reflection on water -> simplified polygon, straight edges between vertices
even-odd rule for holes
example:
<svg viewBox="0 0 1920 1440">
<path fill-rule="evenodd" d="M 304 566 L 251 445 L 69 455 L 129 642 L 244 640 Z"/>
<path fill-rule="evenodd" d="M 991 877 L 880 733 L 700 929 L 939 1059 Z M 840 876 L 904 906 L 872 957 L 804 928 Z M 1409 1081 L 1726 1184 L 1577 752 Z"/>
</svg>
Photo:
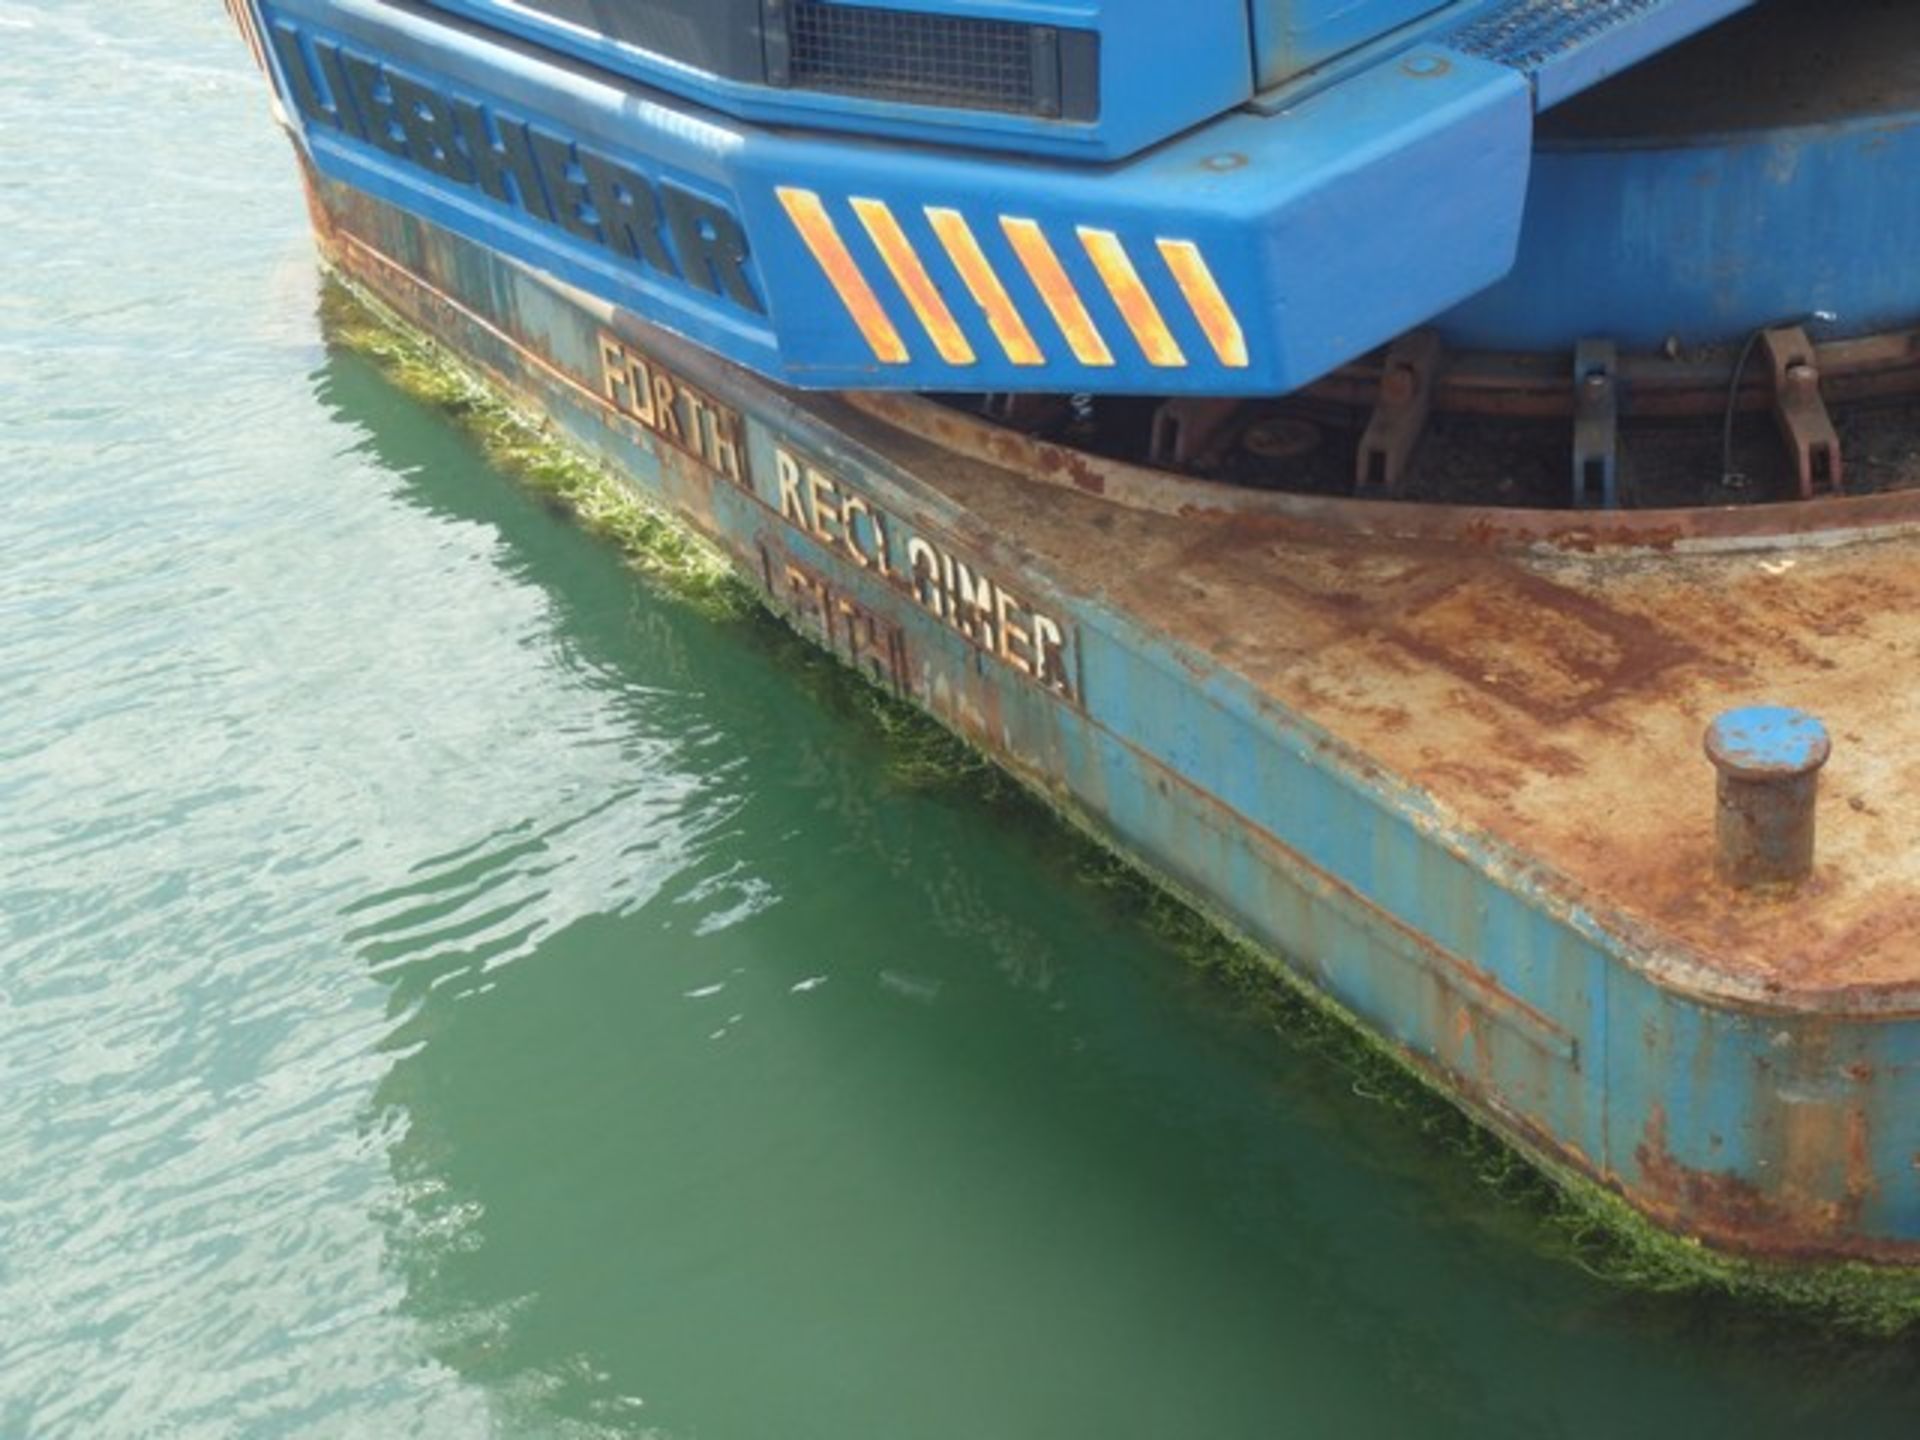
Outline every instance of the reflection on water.
<svg viewBox="0 0 1920 1440">
<path fill-rule="evenodd" d="M 1919 1391 L 1911 1346 L 1856 1346 L 1696 1302 L 1619 1296 L 1553 1260 L 1409 1119 L 1366 1103 L 1337 1069 L 1238 1013 L 1098 886 L 1057 831 L 1021 809 L 895 786 L 866 727 L 756 622 L 718 626 L 653 598 L 605 553 L 480 465 L 470 446 L 316 334 L 314 273 L 290 163 L 218 7 L 145 0 L 0 0 L 0 194 L 8 197 L 0 313 L 0 1306 L 0 1436 L 1237 1436 L 1350 1434 L 1905 1433 Z"/>
</svg>

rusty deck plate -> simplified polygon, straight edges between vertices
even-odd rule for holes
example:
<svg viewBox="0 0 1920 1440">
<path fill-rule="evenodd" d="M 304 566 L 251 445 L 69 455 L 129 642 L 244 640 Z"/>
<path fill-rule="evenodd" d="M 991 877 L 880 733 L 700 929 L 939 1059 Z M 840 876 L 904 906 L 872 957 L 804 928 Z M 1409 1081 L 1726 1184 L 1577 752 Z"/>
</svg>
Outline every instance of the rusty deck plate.
<svg viewBox="0 0 1920 1440">
<path fill-rule="evenodd" d="M 1708 510 L 1595 513 L 1400 505 L 1247 491 L 1081 455 L 913 398 L 869 396 L 849 402 L 905 435 L 837 417 L 1003 535 L 1016 536 L 1048 570 L 1159 626 L 1430 796 L 1451 816 L 1528 856 L 1581 903 L 1639 929 L 1675 981 L 1706 993 L 1819 1008 L 1920 1010 L 1920 704 L 1908 704 L 1901 674 L 1920 659 L 1919 493 Z M 1713 774 L 1700 750 L 1705 729 L 1720 711 L 1757 700 L 1795 705 L 1823 718 L 1836 738 L 1819 814 L 1819 859 L 1813 883 L 1791 900 L 1742 898 L 1713 884 Z"/>
</svg>

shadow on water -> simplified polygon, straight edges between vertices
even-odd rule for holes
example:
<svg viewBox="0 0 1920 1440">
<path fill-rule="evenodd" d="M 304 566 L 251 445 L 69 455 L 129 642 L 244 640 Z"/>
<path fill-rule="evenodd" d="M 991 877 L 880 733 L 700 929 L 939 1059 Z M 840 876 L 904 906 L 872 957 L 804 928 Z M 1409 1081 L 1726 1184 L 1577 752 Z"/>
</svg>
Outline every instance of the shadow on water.
<svg viewBox="0 0 1920 1440">
<path fill-rule="evenodd" d="M 885 763 L 886 733 L 834 670 L 764 617 L 718 622 L 654 594 L 566 518 L 485 466 L 473 443 L 352 354 L 334 353 L 315 380 L 322 400 L 392 476 L 394 499 L 485 539 L 488 564 L 541 597 L 545 618 L 527 637 L 590 718 L 578 740 L 612 755 L 603 789 L 538 807 L 417 866 L 403 884 L 347 907 L 346 939 L 393 991 L 393 1065 L 375 1101 L 402 1198 L 386 1221 L 412 1309 L 439 1358 L 489 1392 L 509 1432 L 694 1435 L 1603 1434 L 1718 1429 L 1788 1435 L 1817 1422 L 1890 1435 L 1920 1398 L 1912 1344 L 1854 1340 L 1701 1296 L 1638 1294 L 1588 1279 L 1512 1175 L 1482 1183 L 1489 1155 L 1445 1109 L 1374 1091 L 1377 1076 L 1288 1007 L 1278 1013 L 1181 960 L 1181 923 L 1029 801 L 903 784 Z"/>
</svg>

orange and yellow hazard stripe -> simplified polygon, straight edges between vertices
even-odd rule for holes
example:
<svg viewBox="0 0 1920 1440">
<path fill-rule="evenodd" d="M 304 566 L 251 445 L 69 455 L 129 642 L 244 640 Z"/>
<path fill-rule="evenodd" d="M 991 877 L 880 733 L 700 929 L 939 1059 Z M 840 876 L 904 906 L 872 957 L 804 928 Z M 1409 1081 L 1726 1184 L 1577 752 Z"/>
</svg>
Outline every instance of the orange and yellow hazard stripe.
<svg viewBox="0 0 1920 1440">
<path fill-rule="evenodd" d="M 976 349 L 953 311 L 964 290 L 1008 363 L 1033 368 L 1050 364 L 1048 352 L 980 242 L 973 224 L 956 208 L 923 206 L 924 218 L 960 285 L 952 296 L 943 291 L 891 205 L 877 198 L 851 197 L 847 203 L 912 315 L 913 326 L 897 324 L 844 238 L 827 204 L 814 190 L 780 186 L 776 197 L 878 362 L 903 366 L 913 358 L 906 334 L 923 334 L 941 360 L 958 368 L 976 363 Z M 1243 369 L 1250 364 L 1244 330 L 1196 241 L 1159 236 L 1150 252 L 1137 256 L 1115 230 L 1082 224 L 1071 233 L 1141 356 L 1154 368 L 1183 369 L 1191 363 L 1139 266 L 1155 262 L 1183 301 L 1218 364 Z M 993 218 L 1065 351 L 1082 366 L 1108 369 L 1117 363 L 1112 346 L 1044 226 L 1034 218 L 1002 214 Z"/>
</svg>

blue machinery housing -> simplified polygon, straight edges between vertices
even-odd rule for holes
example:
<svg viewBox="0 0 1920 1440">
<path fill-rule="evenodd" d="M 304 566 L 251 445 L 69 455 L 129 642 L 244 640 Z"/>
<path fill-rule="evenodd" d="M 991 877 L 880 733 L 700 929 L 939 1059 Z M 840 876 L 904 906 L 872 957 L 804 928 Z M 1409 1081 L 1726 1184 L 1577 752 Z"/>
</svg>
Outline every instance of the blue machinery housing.
<svg viewBox="0 0 1920 1440">
<path fill-rule="evenodd" d="M 910 398 L 811 396 L 777 386 L 1227 394 L 1286 390 L 1483 290 L 1512 266 L 1532 169 L 1534 112 L 1738 6 L 1727 4 L 1253 4 L 1230 39 L 1244 94 L 1207 67 L 1143 93 L 1148 4 L 899 4 L 886 13 L 1047 20 L 1092 33 L 1097 118 L 1073 122 L 866 98 L 845 129 L 899 127 L 916 145 L 805 132 L 829 94 L 755 83 L 766 49 L 705 59 L 739 73 L 710 88 L 648 52 L 605 53 L 591 35 L 553 30 L 564 1 L 234 0 L 297 133 L 330 261 L 709 536 L 776 609 L 851 665 L 922 707 L 1265 947 L 1530 1153 L 1614 1187 L 1659 1223 L 1750 1254 L 1920 1259 L 1920 990 L 1904 957 L 1912 891 L 1865 784 L 1886 655 L 1907 640 L 1871 628 L 1920 608 L 1920 578 L 1889 545 L 1753 565 L 1741 537 L 1621 568 L 1487 542 L 1501 522 L 1479 511 L 1450 546 L 1388 506 L 1237 496 L 1063 453 Z M 1674 793 L 1728 687 L 1824 696 L 1835 713 L 1835 783 L 1854 787 L 1804 911 L 1711 886 L 1710 811 Z M 1867 136 L 1841 123 L 1735 157 L 1736 184 L 1795 215 Z M 1548 158 L 1550 184 L 1597 165 L 1681 203 L 1704 157 L 1596 147 Z M 1891 315 L 1912 284 L 1876 264 L 1825 271 L 1820 293 Z M 1703 332 L 1777 303 L 1765 262 L 1693 305 Z M 1545 324 L 1492 289 L 1447 322 L 1496 337 Z M 1846 524 L 1910 534 L 1920 517 L 1888 496 Z M 1684 522 L 1645 512 L 1620 519 L 1672 547 Z M 1034 160 L 1026 140 L 1059 123 L 1090 128 Z M 1881 119 L 1874 143 L 1907 157 L 1914 124 Z M 1582 519 L 1563 544 L 1594 549 L 1610 522 Z M 1545 288 L 1562 321 L 1597 302 Z M 1797 564 L 1793 604 L 1765 609 Z M 1342 30 L 1364 11 L 1387 32 Z"/>
<path fill-rule="evenodd" d="M 263 0 L 258 9 L 271 62 L 319 172 L 415 211 L 455 232 L 577 283 L 767 377 L 803 387 L 1273 395 L 1302 385 L 1490 285 L 1513 265 L 1527 188 L 1535 111 L 1736 8 L 1735 0 L 1612 0 L 1596 5 L 1446 6 L 1316 78 L 1255 95 L 1247 18 L 1231 4 L 1188 5 L 1175 26 L 1152 0 L 1056 7 L 1099 40 L 1099 117 L 1085 121 L 969 116 L 942 136 L 974 147 L 910 145 L 757 124 L 711 108 L 729 102 L 769 122 L 818 119 L 823 95 L 677 80 L 709 104 L 669 92 L 676 71 L 570 29 L 532 24 L 529 8 L 464 0 L 451 11 L 514 10 L 514 34 L 459 24 L 450 13 L 383 0 Z M 1333 44 L 1334 17 L 1368 7 L 1267 5 L 1260 15 L 1294 14 L 1291 48 L 1312 54 Z M 1164 135 L 1158 144 L 1100 164 L 1028 157 L 1071 148 L 1108 158 Z M 834 111 L 877 129 L 889 112 L 856 96 Z M 890 127 L 922 138 L 941 132 L 917 105 Z M 520 38 L 555 32 L 557 46 Z"/>
</svg>

